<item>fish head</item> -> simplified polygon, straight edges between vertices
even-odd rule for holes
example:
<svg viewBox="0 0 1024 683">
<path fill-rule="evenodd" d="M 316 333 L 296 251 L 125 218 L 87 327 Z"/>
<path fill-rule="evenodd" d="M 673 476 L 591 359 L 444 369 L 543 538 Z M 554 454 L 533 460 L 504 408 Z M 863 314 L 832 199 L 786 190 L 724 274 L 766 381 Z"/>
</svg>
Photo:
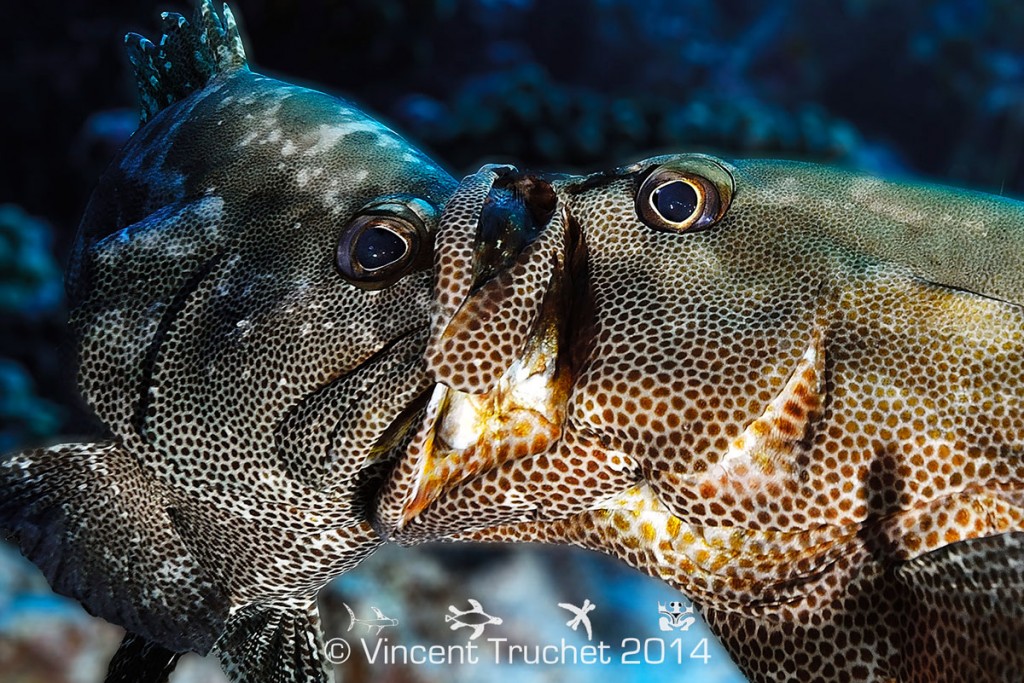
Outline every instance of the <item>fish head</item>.
<svg viewBox="0 0 1024 683">
<path fill-rule="evenodd" d="M 80 352 L 79 379 L 85 400 L 118 437 L 143 443 L 155 454 L 150 466 L 187 487 L 219 482 L 230 488 L 253 486 L 276 498 L 281 478 L 324 490 L 343 490 L 366 463 L 375 437 L 354 431 L 367 428 L 378 436 L 393 416 L 367 407 L 371 387 L 380 403 L 403 407 L 407 396 L 424 390 L 425 376 L 413 367 L 411 349 L 423 343 L 429 303 L 431 239 L 440 208 L 455 183 L 429 158 L 355 107 L 332 96 L 239 69 L 213 79 L 205 88 L 163 110 L 139 129 L 105 174 L 82 222 L 68 283 Z M 225 454 L 215 462 L 203 455 L 212 451 Z"/>
<path fill-rule="evenodd" d="M 936 502 L 967 487 L 997 491 L 1024 483 L 1024 471 L 1012 456 L 1024 447 L 1024 415 L 1021 404 L 1024 207 L 1017 201 L 938 186 L 885 181 L 816 164 L 763 160 L 727 161 L 698 153 L 658 157 L 594 175 L 549 177 L 549 192 L 519 192 L 526 215 L 545 219 L 498 269 L 476 265 L 501 250 L 481 243 L 503 232 L 484 226 L 496 217 L 513 226 L 508 212 L 491 217 L 497 191 L 523 183 L 524 174 L 486 169 L 464 181 L 442 216 L 435 252 L 437 285 L 427 363 L 436 383 L 423 425 L 385 490 L 376 513 L 383 530 L 406 542 L 467 529 L 555 520 L 599 510 L 656 508 L 679 524 L 773 532 L 858 525 Z M 926 534 L 906 541 L 920 552 L 943 545 L 942 535 Z M 995 410 L 999 419 L 977 419 L 982 410 Z"/>
</svg>

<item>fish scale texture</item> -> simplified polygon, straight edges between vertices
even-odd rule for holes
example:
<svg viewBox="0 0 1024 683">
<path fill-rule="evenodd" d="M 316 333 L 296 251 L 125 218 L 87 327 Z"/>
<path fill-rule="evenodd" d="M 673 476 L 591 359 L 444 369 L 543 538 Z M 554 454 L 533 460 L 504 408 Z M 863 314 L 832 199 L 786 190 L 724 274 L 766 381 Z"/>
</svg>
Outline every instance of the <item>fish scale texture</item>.
<svg viewBox="0 0 1024 683">
<path fill-rule="evenodd" d="M 464 447 L 468 477 L 444 472 L 433 503 L 405 522 L 395 536 L 406 544 L 448 533 L 462 539 L 566 542 L 610 553 L 678 587 L 697 601 L 739 665 L 754 680 L 1014 680 L 1024 665 L 1024 559 L 1021 555 L 1024 479 L 1024 287 L 1019 277 L 1024 245 L 1020 203 L 951 189 L 890 183 L 813 165 L 766 161 L 724 162 L 679 155 L 652 159 L 609 173 L 554 182 L 560 204 L 578 226 L 585 250 L 586 294 L 593 312 L 589 326 L 572 330 L 558 352 L 574 355 L 571 387 L 563 406 L 535 405 L 542 414 L 564 411 L 560 437 L 547 450 L 489 465 L 473 459 L 480 444 Z M 640 219 L 637 193 L 652 170 L 711 173 L 704 188 L 733 187 L 725 215 L 705 229 L 686 230 Z M 464 416 L 454 412 L 435 424 L 471 443 Z M 420 453 L 411 453 L 396 479 L 415 487 Z M 502 412 L 498 402 L 477 427 L 481 444 Z M 393 486 L 391 500 L 403 501 L 403 488 Z"/>
</svg>

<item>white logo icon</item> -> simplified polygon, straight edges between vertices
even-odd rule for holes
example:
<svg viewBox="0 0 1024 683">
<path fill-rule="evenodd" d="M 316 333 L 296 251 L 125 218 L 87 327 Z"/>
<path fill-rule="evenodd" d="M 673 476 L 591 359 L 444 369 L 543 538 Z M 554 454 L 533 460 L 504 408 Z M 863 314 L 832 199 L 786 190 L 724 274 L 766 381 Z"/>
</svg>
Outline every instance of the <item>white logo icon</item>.
<svg viewBox="0 0 1024 683">
<path fill-rule="evenodd" d="M 370 606 L 375 615 L 375 619 L 357 619 L 352 609 L 344 602 L 343 605 L 350 615 L 350 624 L 347 630 L 351 631 L 356 624 L 366 626 L 369 630 L 376 629 L 376 635 L 379 636 L 381 631 L 385 628 L 395 626 L 399 623 L 397 619 L 387 617 L 376 607 Z"/>
<path fill-rule="evenodd" d="M 693 605 L 687 602 L 684 608 L 684 603 L 680 601 L 672 601 L 667 606 L 659 601 L 659 612 L 662 616 L 659 619 L 659 627 L 661 631 L 671 631 L 675 630 L 686 631 L 697 621 L 693 615 L 694 611 Z"/>
<path fill-rule="evenodd" d="M 502 619 L 485 613 L 479 602 L 473 599 L 467 599 L 472 609 L 463 611 L 458 609 L 453 605 L 449 605 L 450 615 L 445 616 L 446 622 L 451 623 L 450 629 L 454 630 L 465 627 L 471 628 L 473 632 L 468 638 L 475 641 L 483 632 L 488 625 L 499 625 L 503 623 Z"/>
<path fill-rule="evenodd" d="M 575 632 L 579 626 L 582 623 L 586 631 L 588 641 L 592 640 L 592 634 L 591 623 L 587 614 L 597 608 L 596 605 L 590 602 L 589 599 L 585 599 L 583 606 L 577 607 L 569 603 L 558 603 L 559 607 L 572 613 L 576 616 L 565 623 Z"/>
</svg>

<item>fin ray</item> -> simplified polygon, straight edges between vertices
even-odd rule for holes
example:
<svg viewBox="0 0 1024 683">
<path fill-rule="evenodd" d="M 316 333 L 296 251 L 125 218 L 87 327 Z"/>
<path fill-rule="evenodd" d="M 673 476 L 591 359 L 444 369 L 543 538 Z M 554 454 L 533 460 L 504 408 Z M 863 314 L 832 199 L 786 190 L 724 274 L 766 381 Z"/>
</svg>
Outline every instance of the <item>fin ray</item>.
<svg viewBox="0 0 1024 683">
<path fill-rule="evenodd" d="M 223 21 L 209 0 L 200 0 L 192 23 L 178 13 L 166 13 L 162 15 L 164 32 L 158 45 L 134 32 L 124 36 L 129 59 L 134 70 L 140 97 L 140 127 L 163 109 L 202 88 L 215 76 L 239 68 L 249 68 L 234 16 L 226 4 L 223 9 Z"/>
<path fill-rule="evenodd" d="M 110 662 L 104 683 L 166 683 L 170 675 L 182 653 L 169 650 L 136 634 L 128 633 L 123 640 Z"/>
<path fill-rule="evenodd" d="M 253 681 L 273 681 L 277 683 L 332 683 L 334 678 L 326 660 L 321 624 L 315 598 L 309 596 L 307 604 L 252 604 L 238 611 L 228 621 L 226 633 L 216 645 L 225 672 L 232 683 L 243 683 Z"/>
</svg>

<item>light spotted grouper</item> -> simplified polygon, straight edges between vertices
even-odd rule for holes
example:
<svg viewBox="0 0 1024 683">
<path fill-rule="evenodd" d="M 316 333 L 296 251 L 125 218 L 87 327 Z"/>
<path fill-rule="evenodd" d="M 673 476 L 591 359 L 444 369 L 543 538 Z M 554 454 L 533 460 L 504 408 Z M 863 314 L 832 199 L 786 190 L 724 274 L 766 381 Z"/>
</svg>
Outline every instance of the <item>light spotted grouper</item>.
<svg viewBox="0 0 1024 683">
<path fill-rule="evenodd" d="M 231 12 L 220 17 L 203 1 L 192 24 L 177 14 L 164 15 L 166 33 L 159 45 L 129 35 L 129 50 L 142 88 L 142 125 L 103 176 L 83 219 L 68 279 L 83 396 L 110 431 L 103 441 L 65 444 L 18 455 L 0 464 L 0 523 L 56 589 L 129 632 L 111 665 L 108 681 L 164 681 L 181 652 L 218 652 L 231 681 L 328 681 L 315 597 L 324 583 L 357 563 L 380 543 L 364 512 L 381 464 L 373 457 L 408 404 L 432 384 L 421 367 L 430 289 L 430 239 L 440 207 L 456 182 L 399 137 L 342 100 L 249 72 Z"/>
<path fill-rule="evenodd" d="M 747 676 L 756 681 L 1021 681 L 1024 665 L 1024 204 L 1000 198 L 940 187 L 893 183 L 815 165 L 761 160 L 727 162 L 701 154 L 652 158 L 614 171 L 584 177 L 527 175 L 506 167 L 486 167 L 464 181 L 444 210 L 435 244 L 435 292 L 426 362 L 436 384 L 417 433 L 377 501 L 376 521 L 382 531 L 407 544 L 441 536 L 570 543 L 607 552 L 682 589 L 699 607 Z"/>
</svg>

